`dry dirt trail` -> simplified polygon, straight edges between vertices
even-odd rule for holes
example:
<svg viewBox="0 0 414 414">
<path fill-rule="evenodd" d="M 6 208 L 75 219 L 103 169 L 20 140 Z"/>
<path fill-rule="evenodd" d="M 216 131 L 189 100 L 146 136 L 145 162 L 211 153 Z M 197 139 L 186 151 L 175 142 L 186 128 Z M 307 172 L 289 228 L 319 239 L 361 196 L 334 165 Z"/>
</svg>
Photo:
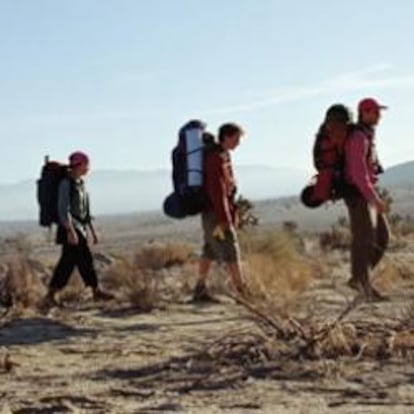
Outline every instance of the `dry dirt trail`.
<svg viewBox="0 0 414 414">
<path fill-rule="evenodd" d="M 90 303 L 51 311 L 47 316 L 32 315 L 5 322 L 0 329 L 1 359 L 7 354 L 17 365 L 8 372 L 0 370 L 0 413 L 32 414 L 49 413 L 117 413 L 121 414 L 166 412 L 205 413 L 375 413 L 414 414 L 414 372 L 413 353 L 402 357 L 380 358 L 351 358 L 335 361 L 326 361 L 325 375 L 317 375 L 306 366 L 312 362 L 302 361 L 303 368 L 298 375 L 290 375 L 289 370 L 270 375 L 246 375 L 241 379 L 236 370 L 225 368 L 220 372 L 211 373 L 197 358 L 188 359 L 217 339 L 233 332 L 260 333 L 248 310 L 224 298 L 221 304 L 198 306 L 190 304 L 171 304 L 165 309 L 146 314 L 138 314 L 133 311 L 103 308 Z M 400 318 L 414 300 L 414 278 L 400 281 L 389 290 L 391 300 L 387 302 L 361 305 L 347 316 L 347 321 L 387 323 Z M 315 313 L 322 318 L 334 319 L 346 305 L 346 300 L 353 295 L 344 285 L 346 268 L 344 262 L 329 278 L 316 281 L 303 297 L 303 301 L 313 303 Z M 392 256 L 396 260 L 412 260 L 412 245 Z"/>
</svg>

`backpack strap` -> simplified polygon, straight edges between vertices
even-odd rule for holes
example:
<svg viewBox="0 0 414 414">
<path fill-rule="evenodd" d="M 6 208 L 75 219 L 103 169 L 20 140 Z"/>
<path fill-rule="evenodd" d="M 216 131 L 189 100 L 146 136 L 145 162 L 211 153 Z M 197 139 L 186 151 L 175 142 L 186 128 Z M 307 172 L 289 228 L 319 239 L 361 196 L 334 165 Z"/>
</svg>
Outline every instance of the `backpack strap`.
<svg viewBox="0 0 414 414">
<path fill-rule="evenodd" d="M 86 206 L 87 216 L 83 219 L 80 217 L 76 215 L 71 212 L 70 213 L 73 218 L 82 224 L 86 224 L 90 223 L 91 220 L 89 202 L 89 196 L 85 189 Z M 70 184 L 70 196 L 69 194 L 70 199 L 69 202 L 74 197 L 76 190 L 77 184 L 75 180 L 70 176 L 68 174 L 67 178 Z M 81 185 L 84 186 L 84 184 Z"/>
</svg>

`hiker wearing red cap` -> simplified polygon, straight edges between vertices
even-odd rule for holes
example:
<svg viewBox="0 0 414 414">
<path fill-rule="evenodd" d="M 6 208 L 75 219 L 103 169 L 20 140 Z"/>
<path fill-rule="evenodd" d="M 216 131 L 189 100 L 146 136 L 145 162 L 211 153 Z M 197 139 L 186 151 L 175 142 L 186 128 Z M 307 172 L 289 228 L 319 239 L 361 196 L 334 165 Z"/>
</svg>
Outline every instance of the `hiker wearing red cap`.
<svg viewBox="0 0 414 414">
<path fill-rule="evenodd" d="M 372 98 L 365 98 L 358 103 L 358 122 L 347 139 L 345 145 L 346 177 L 350 187 L 345 199 L 349 214 L 352 237 L 351 254 L 351 270 L 352 276 L 348 283 L 350 287 L 361 292 L 370 300 L 380 300 L 384 298 L 372 286 L 370 280 L 372 271 L 383 256 L 388 244 L 390 235 L 386 214 L 386 207 L 375 186 L 378 180 L 378 174 L 382 172 L 375 149 L 375 128 L 380 119 L 381 111 L 388 108 Z"/>
<path fill-rule="evenodd" d="M 98 243 L 98 238 L 93 225 L 90 210 L 89 198 L 83 178 L 89 171 L 89 158 L 85 153 L 78 151 L 69 155 L 69 165 L 67 177 L 63 178 L 59 186 L 58 195 L 58 218 L 57 243 L 62 245 L 62 252 L 50 283 L 48 292 L 44 301 L 44 307 L 47 308 L 56 305 L 55 294 L 66 286 L 75 267 L 77 267 L 85 285 L 92 288 L 94 300 L 103 300 L 112 299 L 112 295 L 101 290 L 98 286 L 98 280 L 91 251 L 88 245 L 88 233 L 90 233 L 94 244 Z"/>
</svg>

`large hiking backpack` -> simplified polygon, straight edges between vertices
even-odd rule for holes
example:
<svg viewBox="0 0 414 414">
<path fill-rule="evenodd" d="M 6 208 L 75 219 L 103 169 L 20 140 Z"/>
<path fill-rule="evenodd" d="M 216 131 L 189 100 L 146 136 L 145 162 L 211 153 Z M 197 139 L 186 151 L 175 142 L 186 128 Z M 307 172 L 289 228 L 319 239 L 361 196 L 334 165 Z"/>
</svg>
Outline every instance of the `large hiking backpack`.
<svg viewBox="0 0 414 414">
<path fill-rule="evenodd" d="M 49 227 L 54 223 L 56 224 L 59 222 L 58 217 L 58 197 L 59 185 L 63 178 L 67 177 L 68 171 L 68 166 L 55 161 L 50 161 L 48 156 L 46 156 L 44 164 L 41 170 L 41 175 L 37 182 L 37 199 L 39 206 L 39 222 L 40 226 Z"/>
<path fill-rule="evenodd" d="M 317 207 L 329 200 L 336 200 L 342 198 L 347 188 L 345 176 L 345 143 L 348 136 L 355 127 L 351 123 L 351 115 L 347 107 L 341 104 L 336 104 L 327 109 L 325 119 L 316 136 L 313 148 L 313 158 L 314 166 L 317 172 L 308 185 L 303 189 L 300 197 L 303 204 L 308 207 L 313 208 Z"/>
<path fill-rule="evenodd" d="M 184 218 L 184 217 L 198 214 L 205 209 L 207 202 L 207 198 L 204 192 L 203 185 L 204 163 L 204 151 L 214 143 L 214 137 L 206 131 L 206 124 L 199 120 L 191 120 L 180 128 L 178 135 L 178 142 L 172 153 L 172 170 L 173 192 L 165 199 L 163 207 L 165 214 L 174 218 Z"/>
</svg>

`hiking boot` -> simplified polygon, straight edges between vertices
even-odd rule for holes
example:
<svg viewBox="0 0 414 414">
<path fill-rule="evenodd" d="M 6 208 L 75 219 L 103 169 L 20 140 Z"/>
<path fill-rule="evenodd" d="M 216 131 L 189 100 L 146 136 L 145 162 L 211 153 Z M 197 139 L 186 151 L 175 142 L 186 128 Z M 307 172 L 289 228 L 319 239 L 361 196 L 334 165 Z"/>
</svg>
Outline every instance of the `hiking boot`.
<svg viewBox="0 0 414 414">
<path fill-rule="evenodd" d="M 5 308 L 9 308 L 13 306 L 13 296 L 8 292 L 7 292 L 3 294 L 0 293 L 0 306 L 4 307 Z"/>
<path fill-rule="evenodd" d="M 43 299 L 40 305 L 40 310 L 43 312 L 48 312 L 51 308 L 60 306 L 59 305 L 59 304 L 56 300 L 54 291 L 49 291 Z"/>
<path fill-rule="evenodd" d="M 347 284 L 351 289 L 355 290 L 360 293 L 365 293 L 365 291 L 362 284 L 359 280 L 352 278 L 348 280 Z"/>
<path fill-rule="evenodd" d="M 244 299 L 246 299 L 252 296 L 252 294 L 249 289 L 245 283 L 243 283 L 240 285 L 235 287 L 235 291 L 236 291 L 238 295 Z"/>
<path fill-rule="evenodd" d="M 375 288 L 371 287 L 369 292 L 366 294 L 367 298 L 370 302 L 384 302 L 389 301 L 389 298 L 387 296 L 383 295 L 376 290 Z"/>
<path fill-rule="evenodd" d="M 218 299 L 214 298 L 213 296 L 208 293 L 205 283 L 202 281 L 198 281 L 194 289 L 192 300 L 192 302 L 197 303 L 220 303 Z"/>
<path fill-rule="evenodd" d="M 112 300 L 115 298 L 114 295 L 108 292 L 104 291 L 99 288 L 97 288 L 93 290 L 93 300 L 96 301 L 107 301 Z"/>
</svg>

